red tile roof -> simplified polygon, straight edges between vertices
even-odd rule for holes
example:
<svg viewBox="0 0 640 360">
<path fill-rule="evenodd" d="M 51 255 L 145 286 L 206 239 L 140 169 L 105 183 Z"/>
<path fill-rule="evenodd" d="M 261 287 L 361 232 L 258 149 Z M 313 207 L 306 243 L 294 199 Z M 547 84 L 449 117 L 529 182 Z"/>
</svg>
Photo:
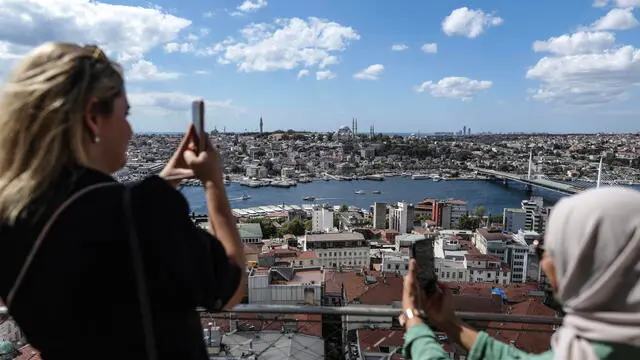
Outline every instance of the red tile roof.
<svg viewBox="0 0 640 360">
<path fill-rule="evenodd" d="M 489 334 L 498 340 L 507 344 L 512 344 L 516 347 L 526 352 L 538 354 L 546 351 L 550 349 L 550 341 L 554 331 L 552 325 L 513 323 L 502 323 L 492 322 L 488 324 L 492 329 L 486 330 Z M 555 316 L 555 311 L 534 299 L 529 299 L 511 307 L 510 314 L 518 315 L 541 316 Z"/>
<path fill-rule="evenodd" d="M 357 334 L 361 351 L 364 352 L 380 352 L 380 346 L 388 346 L 392 348 L 402 347 L 404 343 L 404 331 L 398 330 L 369 330 L 366 329 L 362 330 L 357 330 Z"/>
</svg>

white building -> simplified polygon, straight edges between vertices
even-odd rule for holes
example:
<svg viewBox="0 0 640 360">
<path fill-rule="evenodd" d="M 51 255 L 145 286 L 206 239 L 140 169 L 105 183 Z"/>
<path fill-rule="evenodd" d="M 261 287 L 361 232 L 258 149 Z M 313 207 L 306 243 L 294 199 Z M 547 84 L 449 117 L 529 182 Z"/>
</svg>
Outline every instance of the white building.
<svg viewBox="0 0 640 360">
<path fill-rule="evenodd" d="M 312 211 L 312 232 L 328 232 L 333 230 L 334 228 L 333 224 L 334 212 L 332 209 L 321 206 L 315 206 Z"/>
<path fill-rule="evenodd" d="M 475 254 L 466 254 L 464 261 L 464 267 L 468 270 L 469 282 L 491 283 L 500 284 L 510 284 L 511 274 L 510 269 L 502 262 L 498 256 Z"/>
<path fill-rule="evenodd" d="M 320 267 L 304 268 L 280 267 L 273 267 L 269 269 L 259 268 L 253 268 L 250 273 L 248 279 L 248 303 L 267 304 L 310 305 L 321 305 L 322 293 L 322 285 L 324 281 L 324 272 Z"/>
<path fill-rule="evenodd" d="M 412 231 L 413 227 L 414 209 L 413 205 L 411 205 L 405 202 L 398 202 L 396 206 L 391 206 L 389 209 L 389 228 L 398 231 L 401 235 Z"/>
<path fill-rule="evenodd" d="M 361 233 L 353 232 L 344 232 L 340 233 L 306 234 L 302 239 L 303 251 L 313 250 L 317 254 L 319 264 L 325 267 L 332 268 L 336 268 L 340 266 L 353 267 L 369 267 L 370 261 L 368 244 Z"/>
</svg>

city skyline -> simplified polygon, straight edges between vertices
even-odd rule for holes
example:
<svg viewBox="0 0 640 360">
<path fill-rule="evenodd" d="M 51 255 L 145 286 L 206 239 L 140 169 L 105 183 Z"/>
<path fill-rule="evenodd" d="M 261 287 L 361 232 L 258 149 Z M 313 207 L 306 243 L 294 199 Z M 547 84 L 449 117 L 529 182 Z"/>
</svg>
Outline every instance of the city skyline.
<svg viewBox="0 0 640 360">
<path fill-rule="evenodd" d="M 640 57 L 637 12 L 640 0 L 552 1 L 548 0 L 513 3 L 505 1 L 481 1 L 415 2 L 401 6 L 391 2 L 372 3 L 365 0 L 342 2 L 336 0 L 316 1 L 221 0 L 211 4 L 186 4 L 171 0 L 149 2 L 131 1 L 124 5 L 114 1 L 92 2 L 81 0 L 32 0 L 20 3 L 0 0 L 0 21 L 9 25 L 0 29 L 0 75 L 5 76 L 12 63 L 42 41 L 66 41 L 101 44 L 113 58 L 124 64 L 132 110 L 130 119 L 136 132 L 181 132 L 189 122 L 189 102 L 198 97 L 207 101 L 207 128 L 230 131 L 259 131 L 259 117 L 264 118 L 264 131 L 284 130 L 331 131 L 358 119 L 361 134 L 372 126 L 380 133 L 457 132 L 466 127 L 477 133 L 566 133 L 637 132 L 638 108 L 635 87 L 640 81 Z"/>
</svg>

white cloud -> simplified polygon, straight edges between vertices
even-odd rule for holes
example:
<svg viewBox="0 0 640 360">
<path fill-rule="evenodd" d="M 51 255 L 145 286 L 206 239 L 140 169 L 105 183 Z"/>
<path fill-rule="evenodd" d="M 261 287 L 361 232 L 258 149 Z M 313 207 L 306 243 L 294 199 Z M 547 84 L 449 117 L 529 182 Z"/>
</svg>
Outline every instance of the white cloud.
<svg viewBox="0 0 640 360">
<path fill-rule="evenodd" d="M 549 52 L 554 54 L 565 55 L 592 53 L 600 52 L 613 46 L 616 39 L 614 34 L 609 32 L 591 32 L 581 31 L 570 35 L 566 34 L 558 37 L 552 37 L 545 41 L 535 41 L 533 44 L 533 50 L 536 52 Z"/>
<path fill-rule="evenodd" d="M 201 96 L 179 92 L 133 92 L 128 94 L 128 99 L 132 106 L 133 112 L 144 111 L 142 112 L 167 113 L 186 113 L 190 111 L 191 102 L 195 99 L 201 98 Z M 205 99 L 205 104 L 207 112 L 217 112 L 223 110 L 237 114 L 245 113 L 246 109 L 236 105 L 229 99 L 221 101 L 211 100 Z"/>
<path fill-rule="evenodd" d="M 421 48 L 422 51 L 426 53 L 437 53 L 438 51 L 438 47 L 437 43 L 425 43 Z"/>
<path fill-rule="evenodd" d="M 632 8 L 614 8 L 601 18 L 596 21 L 592 26 L 596 30 L 626 30 L 634 28 L 639 26 L 640 22 L 634 16 Z"/>
<path fill-rule="evenodd" d="M 392 51 L 400 51 L 407 50 L 408 48 L 408 46 L 404 44 L 393 44 L 391 48 Z"/>
<path fill-rule="evenodd" d="M 542 57 L 526 74 L 527 78 L 540 81 L 541 85 L 533 94 L 532 98 L 540 101 L 571 105 L 598 105 L 625 100 L 629 97 L 629 93 L 640 84 L 640 50 L 630 46 L 624 46 L 614 49 L 607 49 L 597 53 Z"/>
<path fill-rule="evenodd" d="M 381 64 L 373 64 L 364 69 L 353 76 L 355 79 L 364 80 L 378 80 L 380 75 L 381 75 L 384 70 L 384 66 Z"/>
<path fill-rule="evenodd" d="M 166 44 L 165 43 L 164 48 L 165 52 L 170 53 L 190 53 L 195 51 L 196 49 L 195 45 L 192 43 L 187 42 L 179 43 L 175 42 L 171 42 Z"/>
<path fill-rule="evenodd" d="M 176 39 L 181 31 L 191 25 L 191 21 L 165 12 L 157 8 L 116 5 L 87 0 L 0 0 L 0 39 L 17 46 L 34 47 L 45 41 L 73 41 L 81 43 L 97 43 L 118 55 L 120 61 L 139 60 L 150 50 Z"/>
<path fill-rule="evenodd" d="M 359 35 L 353 28 L 340 25 L 338 23 L 312 17 L 306 20 L 298 18 L 278 19 L 272 24 L 261 23 L 248 25 L 240 31 L 242 39 L 229 38 L 208 49 L 208 54 L 221 53 L 218 61 L 224 64 L 235 63 L 239 71 L 247 72 L 262 71 L 291 70 L 301 66 L 306 67 L 316 66 L 321 69 L 339 62 L 335 54 L 346 50 L 350 41 L 360 39 Z"/>
<path fill-rule="evenodd" d="M 471 100 L 474 97 L 480 92 L 489 88 L 493 85 L 493 81 L 480 80 L 475 80 L 464 77 L 447 77 L 440 80 L 436 83 L 432 81 L 427 81 L 414 88 L 415 91 L 420 92 L 430 91 L 430 94 L 435 97 L 441 97 L 459 99 L 465 101 Z"/>
<path fill-rule="evenodd" d="M 309 70 L 307 69 L 303 69 L 298 72 L 297 79 L 299 79 L 301 78 L 309 75 Z"/>
<path fill-rule="evenodd" d="M 329 70 L 322 70 L 316 72 L 316 79 L 319 80 L 328 80 L 333 79 L 337 76 Z"/>
<path fill-rule="evenodd" d="M 193 72 L 197 75 L 209 75 L 210 73 L 209 71 L 205 70 L 197 70 Z"/>
<path fill-rule="evenodd" d="M 12 60 L 20 58 L 27 49 L 21 49 L 9 42 L 0 40 L 0 60 Z"/>
<path fill-rule="evenodd" d="M 458 35 L 465 36 L 469 38 L 475 38 L 484 32 L 488 28 L 502 24 L 503 20 L 502 18 L 486 13 L 479 9 L 477 10 L 473 10 L 466 7 L 462 7 L 454 10 L 442 21 L 442 29 L 445 34 L 449 36 Z"/>
<path fill-rule="evenodd" d="M 125 75 L 128 80 L 171 80 L 180 77 L 181 73 L 169 72 L 163 72 L 158 69 L 157 66 L 147 60 L 141 59 L 132 64 L 129 70 L 125 72 Z"/>
<path fill-rule="evenodd" d="M 82 44 L 99 44 L 105 51 L 131 70 L 130 76 L 136 79 L 148 78 L 155 79 L 171 77 L 176 74 L 160 72 L 145 56 L 151 50 L 173 42 L 179 38 L 181 32 L 191 25 L 191 21 L 168 13 L 157 7 L 150 7 L 115 5 L 97 1 L 83 0 L 0 0 L 0 58 L 18 58 L 34 47 L 46 41 L 70 41 Z"/>
<path fill-rule="evenodd" d="M 640 7 L 640 0 L 594 0 L 593 6 L 596 7 L 605 7 L 609 5 L 613 5 L 613 6 L 626 8 L 627 7 Z"/>
<path fill-rule="evenodd" d="M 268 4 L 266 0 L 245 0 L 241 5 L 237 7 L 237 11 L 238 10 L 242 12 L 255 12 L 260 9 L 266 7 Z"/>
</svg>

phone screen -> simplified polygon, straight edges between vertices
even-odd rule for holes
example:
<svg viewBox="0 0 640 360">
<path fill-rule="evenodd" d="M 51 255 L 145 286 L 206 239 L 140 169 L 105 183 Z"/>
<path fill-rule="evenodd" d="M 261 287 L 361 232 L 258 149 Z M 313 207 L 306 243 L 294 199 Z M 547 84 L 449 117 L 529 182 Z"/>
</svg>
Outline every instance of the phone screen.
<svg viewBox="0 0 640 360">
<path fill-rule="evenodd" d="M 421 289 L 428 293 L 432 293 L 437 291 L 437 277 L 435 273 L 435 265 L 433 243 L 432 239 L 426 239 L 420 240 L 414 242 L 411 249 L 411 257 L 414 258 L 418 267 L 416 277 L 418 283 Z"/>
<path fill-rule="evenodd" d="M 198 151 L 202 151 L 203 144 L 205 143 L 205 139 L 206 133 L 205 134 L 204 113 L 204 100 L 196 100 L 192 102 L 192 120 L 195 128 L 196 136 L 196 141 L 195 141 Z"/>
</svg>

